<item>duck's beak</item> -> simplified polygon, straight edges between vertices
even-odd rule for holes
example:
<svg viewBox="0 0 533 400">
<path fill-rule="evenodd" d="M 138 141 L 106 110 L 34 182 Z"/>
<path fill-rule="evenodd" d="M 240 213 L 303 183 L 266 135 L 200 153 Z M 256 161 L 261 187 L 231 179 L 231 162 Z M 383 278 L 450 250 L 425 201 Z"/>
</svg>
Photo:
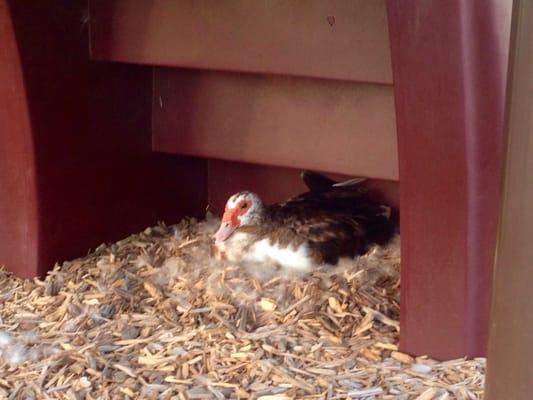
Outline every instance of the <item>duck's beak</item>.
<svg viewBox="0 0 533 400">
<path fill-rule="evenodd" d="M 215 238 L 215 242 L 218 243 L 224 241 L 236 230 L 237 226 L 232 224 L 231 221 L 222 221 L 222 222 L 218 230 L 213 237 Z"/>
</svg>

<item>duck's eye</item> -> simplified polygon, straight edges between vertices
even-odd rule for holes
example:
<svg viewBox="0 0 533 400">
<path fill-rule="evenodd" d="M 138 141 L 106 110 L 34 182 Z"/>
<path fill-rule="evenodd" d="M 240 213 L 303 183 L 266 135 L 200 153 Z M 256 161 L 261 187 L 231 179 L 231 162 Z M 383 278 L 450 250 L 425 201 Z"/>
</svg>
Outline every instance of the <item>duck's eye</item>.
<svg viewBox="0 0 533 400">
<path fill-rule="evenodd" d="M 245 203 L 241 204 L 241 209 L 244 209 L 248 207 L 248 203 Z"/>
</svg>

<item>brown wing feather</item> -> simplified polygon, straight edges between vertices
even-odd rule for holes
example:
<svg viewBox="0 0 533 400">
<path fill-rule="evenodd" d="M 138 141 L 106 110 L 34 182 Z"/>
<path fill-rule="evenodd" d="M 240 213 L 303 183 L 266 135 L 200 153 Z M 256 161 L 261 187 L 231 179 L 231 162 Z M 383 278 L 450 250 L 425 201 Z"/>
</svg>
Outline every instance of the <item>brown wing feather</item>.
<svg viewBox="0 0 533 400">
<path fill-rule="evenodd" d="M 340 187 L 320 192 L 308 192 L 300 195 L 281 204 L 276 204 L 267 208 L 263 234 L 278 242 L 282 245 L 308 243 L 317 261 L 335 264 L 339 257 L 351 257 L 366 252 L 369 243 L 375 242 L 384 243 L 391 238 L 395 228 L 391 221 L 383 215 L 382 208 L 368 199 L 365 188 L 360 187 Z"/>
<path fill-rule="evenodd" d="M 353 257 L 367 248 L 363 228 L 353 221 L 347 221 L 340 215 L 335 215 L 325 210 L 316 210 L 310 211 L 305 205 L 301 207 L 282 207 L 275 209 L 270 208 L 269 219 L 264 225 L 262 236 L 267 237 L 272 241 L 282 246 L 292 245 L 298 246 L 304 242 L 308 243 L 314 259 L 318 263 L 336 264 L 339 257 Z"/>
</svg>

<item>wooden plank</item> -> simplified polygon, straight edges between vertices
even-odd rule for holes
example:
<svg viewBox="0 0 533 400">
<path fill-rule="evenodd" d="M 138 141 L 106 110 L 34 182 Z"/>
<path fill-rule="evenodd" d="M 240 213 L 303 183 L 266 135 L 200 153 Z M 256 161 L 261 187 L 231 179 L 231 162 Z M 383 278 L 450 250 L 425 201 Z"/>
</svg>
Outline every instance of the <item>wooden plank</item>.
<svg viewBox="0 0 533 400">
<path fill-rule="evenodd" d="M 0 266 L 6 265 L 16 269 L 23 275 L 32 274 L 32 266 L 37 264 L 37 251 L 38 235 L 37 214 L 35 165 L 29 109 L 24 94 L 24 84 L 19 56 L 12 23 L 6 0 L 0 0 L 0 85 L 2 92 L 0 99 L 0 189 Z"/>
<path fill-rule="evenodd" d="M 307 168 L 351 175 L 362 175 L 396 181 L 398 175 L 395 121 L 392 86 L 265 75 L 228 73 L 162 68 L 154 68 L 153 143 L 157 151 L 296 168 Z"/>
<path fill-rule="evenodd" d="M 20 69 L 7 76 L 16 83 L 8 82 L 9 91 L 1 98 L 0 155 L 6 151 L 7 159 L 0 157 L 0 175 L 10 183 L 0 194 L 0 204 L 7 204 L 8 208 L 0 208 L 0 263 L 21 276 L 30 277 L 46 272 L 54 263 L 86 254 L 87 250 L 107 241 L 114 241 L 159 221 L 176 222 L 185 215 L 202 215 L 207 201 L 206 161 L 152 153 L 151 147 L 151 67 L 89 62 L 87 55 L 88 30 L 80 25 L 80 15 L 85 4 L 84 0 L 33 2 L 13 1 L 9 4 L 20 56 Z M 3 29 L 0 36 L 0 58 L 15 45 L 8 42 L 6 47 Z M 28 126 L 22 105 L 15 102 L 26 100 L 32 126 Z M 29 146 L 28 142 L 33 143 L 33 148 L 28 147 L 20 160 L 15 156 L 22 145 Z M 0 79 L 10 65 L 1 62 Z M 35 199 L 22 197 L 26 195 L 35 189 Z M 5 253 L 4 244 L 14 247 Z M 23 74 L 24 85 L 16 81 Z M 5 6 L 1 16 L 5 22 Z M 9 258 L 3 258 L 5 254 L 14 254 Z"/>
<path fill-rule="evenodd" d="M 388 10 L 392 53 L 399 148 L 402 251 L 401 331 L 400 346 L 402 351 L 417 354 L 426 354 L 439 359 L 482 355 L 486 353 L 492 269 L 496 235 L 502 154 L 505 77 L 510 23 L 510 1 L 478 1 L 456 0 L 429 3 L 415 0 L 388 0 Z"/>
<path fill-rule="evenodd" d="M 161 0 L 91 0 L 91 51 L 93 59 L 170 66 L 306 76 L 381 83 L 392 83 L 385 0 L 310 0 L 303 2 L 297 0 L 264 2 L 240 0 L 171 1 Z"/>
<path fill-rule="evenodd" d="M 524 0 L 514 1 L 513 32 L 506 121 L 507 141 L 507 149 L 502 211 L 495 272 L 494 293 L 491 312 L 491 327 L 489 345 L 486 400 L 510 399 L 517 400 L 528 400 L 533 398 L 533 349 L 530 344 L 533 331 L 533 314 L 531 310 L 531 283 L 533 279 L 533 248 L 530 241 L 533 236 L 533 116 L 533 78 L 531 74 L 533 67 L 533 3 Z"/>
</svg>

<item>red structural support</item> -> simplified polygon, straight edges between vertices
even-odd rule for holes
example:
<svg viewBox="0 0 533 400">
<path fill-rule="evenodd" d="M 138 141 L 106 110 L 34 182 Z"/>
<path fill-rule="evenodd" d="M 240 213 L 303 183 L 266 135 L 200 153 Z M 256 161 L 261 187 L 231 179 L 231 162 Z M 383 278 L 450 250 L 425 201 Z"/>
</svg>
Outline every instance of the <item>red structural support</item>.
<svg viewBox="0 0 533 400">
<path fill-rule="evenodd" d="M 86 0 L 55 0 L 43 2 L 0 1 L 0 169 L 0 264 L 24 277 L 42 275 L 56 262 L 79 256 L 105 241 L 114 241 L 160 220 L 176 222 L 186 215 L 202 215 L 207 201 L 207 162 L 201 160 L 153 153 L 151 143 L 151 67 L 89 62 L 88 57 L 88 25 L 81 10 L 87 11 Z"/>
<path fill-rule="evenodd" d="M 485 355 L 488 329 L 492 270 L 496 235 L 502 159 L 504 96 L 510 22 L 511 1 L 455 0 L 430 2 L 415 0 L 389 0 L 387 4 L 391 45 L 399 148 L 400 195 L 402 247 L 401 349 L 406 352 L 444 358 Z"/>
<path fill-rule="evenodd" d="M 37 265 L 37 254 L 34 250 L 37 246 L 37 218 L 35 163 L 34 152 L 29 112 L 26 101 L 22 71 L 14 32 L 6 2 L 2 0 L 0 4 L 0 127 L 0 252 L 1 256 L 0 264 L 21 264 L 23 259 L 26 265 Z"/>
</svg>

